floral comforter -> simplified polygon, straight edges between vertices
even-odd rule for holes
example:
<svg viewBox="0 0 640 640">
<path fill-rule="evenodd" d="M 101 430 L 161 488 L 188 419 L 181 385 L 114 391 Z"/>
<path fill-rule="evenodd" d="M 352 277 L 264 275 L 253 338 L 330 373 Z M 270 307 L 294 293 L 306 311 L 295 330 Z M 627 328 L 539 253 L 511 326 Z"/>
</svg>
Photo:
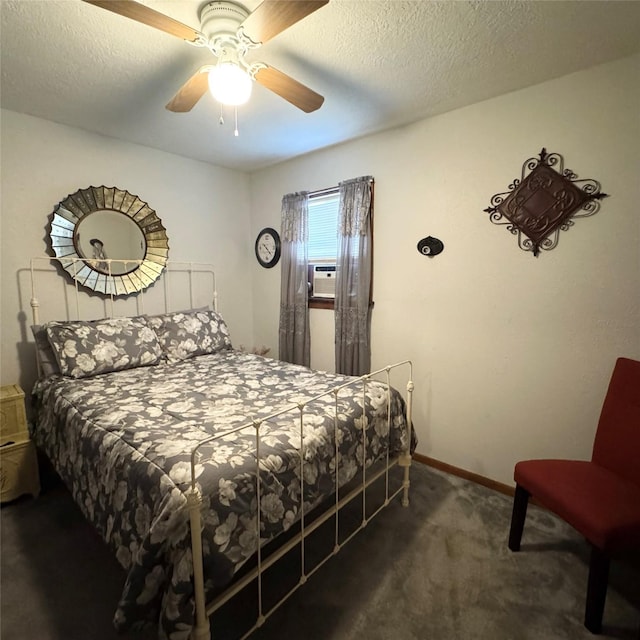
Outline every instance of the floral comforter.
<svg viewBox="0 0 640 640">
<path fill-rule="evenodd" d="M 57 376 L 38 382 L 34 391 L 39 412 L 35 436 L 87 517 L 111 547 L 128 574 L 113 622 L 119 631 L 159 621 L 159 637 L 180 640 L 188 638 L 194 619 L 189 521 L 186 494 L 191 482 L 190 453 L 197 442 L 254 420 L 263 420 L 280 408 L 320 394 L 350 379 L 234 351 L 224 351 L 169 364 L 135 368 L 79 380 Z M 297 409 L 262 424 L 260 451 L 261 520 L 260 545 L 289 528 L 299 518 L 302 502 L 308 511 L 335 489 L 334 396 L 330 394 L 305 408 L 303 426 L 303 473 L 300 472 L 300 414 Z M 208 591 L 220 590 L 257 550 L 255 427 L 221 437 L 201 448 L 196 467 L 197 483 L 203 494 L 205 577 Z M 391 403 L 392 433 L 388 439 L 386 385 L 368 382 L 366 396 L 366 447 L 362 446 L 362 385 L 339 394 L 339 485 L 353 478 L 364 461 L 367 466 L 384 455 L 389 441 L 392 455 L 406 447 L 407 431 L 402 397 L 394 390 Z"/>
</svg>

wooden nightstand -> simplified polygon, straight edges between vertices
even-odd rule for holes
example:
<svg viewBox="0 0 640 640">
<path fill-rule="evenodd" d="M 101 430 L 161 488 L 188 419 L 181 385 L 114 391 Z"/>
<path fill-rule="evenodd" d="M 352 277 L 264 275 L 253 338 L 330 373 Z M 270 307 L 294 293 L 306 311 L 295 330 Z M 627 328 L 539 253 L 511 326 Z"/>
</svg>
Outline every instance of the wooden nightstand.
<svg viewBox="0 0 640 640">
<path fill-rule="evenodd" d="M 24 393 L 18 385 L 0 386 L 0 502 L 11 501 L 24 494 L 39 495 L 40 486 L 37 459 L 34 445 L 30 438 L 27 427 L 24 400 Z"/>
</svg>

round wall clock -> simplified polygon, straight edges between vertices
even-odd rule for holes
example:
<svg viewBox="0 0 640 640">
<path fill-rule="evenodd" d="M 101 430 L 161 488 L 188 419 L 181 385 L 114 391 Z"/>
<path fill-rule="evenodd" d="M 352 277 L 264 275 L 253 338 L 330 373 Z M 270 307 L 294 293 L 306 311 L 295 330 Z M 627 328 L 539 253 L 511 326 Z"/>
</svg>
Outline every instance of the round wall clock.
<svg viewBox="0 0 640 640">
<path fill-rule="evenodd" d="M 271 268 L 276 265 L 280 258 L 281 248 L 280 236 L 276 230 L 272 228 L 264 228 L 258 235 L 255 244 L 255 251 L 258 262 L 265 268 Z"/>
</svg>

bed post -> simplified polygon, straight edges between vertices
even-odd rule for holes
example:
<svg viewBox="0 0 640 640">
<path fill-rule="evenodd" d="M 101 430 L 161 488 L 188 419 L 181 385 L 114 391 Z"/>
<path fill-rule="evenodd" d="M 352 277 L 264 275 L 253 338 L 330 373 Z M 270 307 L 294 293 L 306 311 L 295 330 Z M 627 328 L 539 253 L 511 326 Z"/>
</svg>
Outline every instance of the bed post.
<svg viewBox="0 0 640 640">
<path fill-rule="evenodd" d="M 32 311 L 32 323 L 35 325 L 39 324 L 39 302 L 35 296 L 30 299 L 30 304 Z"/>
<path fill-rule="evenodd" d="M 193 486 L 187 495 L 190 520 L 193 571 L 196 623 L 191 638 L 193 640 L 210 640 L 210 634 L 209 621 L 206 612 L 206 605 L 204 587 L 203 562 L 201 530 L 201 519 L 200 510 L 202 503 L 202 497 L 200 491 Z"/>
<path fill-rule="evenodd" d="M 39 316 L 39 302 L 36 296 L 35 288 L 34 267 L 34 259 L 32 258 L 30 262 L 31 290 L 31 296 L 30 303 L 32 315 L 32 325 L 40 325 Z M 40 359 L 39 349 L 36 348 L 36 361 L 38 378 L 42 372 L 41 368 L 42 366 Z"/>
<path fill-rule="evenodd" d="M 407 419 L 407 449 L 400 455 L 398 465 L 404 468 L 402 506 L 406 507 L 410 504 L 408 495 L 410 483 L 409 474 L 411 463 L 412 421 L 412 397 L 414 386 L 412 379 L 407 382 L 407 409 L 406 413 Z"/>
<path fill-rule="evenodd" d="M 30 262 L 31 291 L 31 295 L 30 304 L 32 311 L 32 321 L 34 325 L 39 324 L 39 302 L 37 299 L 35 289 L 34 262 L 33 257 Z"/>
</svg>

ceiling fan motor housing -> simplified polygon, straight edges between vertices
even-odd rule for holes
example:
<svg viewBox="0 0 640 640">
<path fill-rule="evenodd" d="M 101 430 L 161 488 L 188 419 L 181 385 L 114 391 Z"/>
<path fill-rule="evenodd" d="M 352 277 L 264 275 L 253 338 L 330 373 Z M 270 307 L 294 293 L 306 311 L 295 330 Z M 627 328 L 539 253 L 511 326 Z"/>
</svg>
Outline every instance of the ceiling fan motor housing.
<svg viewBox="0 0 640 640">
<path fill-rule="evenodd" d="M 241 5 L 227 0 L 218 0 L 208 3 L 203 7 L 200 13 L 201 31 L 210 41 L 223 36 L 236 36 L 239 27 L 249 15 L 249 11 Z"/>
</svg>

